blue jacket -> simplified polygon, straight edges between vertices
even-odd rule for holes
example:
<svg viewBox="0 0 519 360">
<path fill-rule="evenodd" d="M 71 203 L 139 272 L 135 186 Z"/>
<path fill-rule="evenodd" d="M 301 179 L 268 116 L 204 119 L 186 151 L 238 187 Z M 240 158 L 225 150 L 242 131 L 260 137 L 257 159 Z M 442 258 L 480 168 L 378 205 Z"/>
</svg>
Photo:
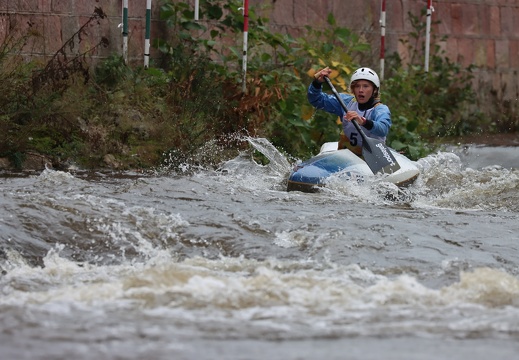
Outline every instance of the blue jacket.
<svg viewBox="0 0 519 360">
<path fill-rule="evenodd" d="M 391 114 L 389 109 L 386 105 L 379 103 L 372 108 L 365 111 L 358 110 L 354 96 L 352 95 L 342 93 L 339 94 L 349 110 L 355 110 L 362 116 L 366 117 L 367 120 L 372 120 L 363 129 L 367 136 L 377 138 L 385 141 L 387 135 L 392 124 L 391 119 Z M 341 105 L 334 95 L 327 94 L 322 91 L 322 88 L 317 87 L 312 83 L 308 89 L 307 96 L 309 103 L 317 109 L 324 110 L 335 115 L 339 116 L 342 122 L 345 112 Z M 351 122 L 343 121 L 343 127 L 347 126 Z M 369 129 L 371 125 L 373 126 Z"/>
</svg>

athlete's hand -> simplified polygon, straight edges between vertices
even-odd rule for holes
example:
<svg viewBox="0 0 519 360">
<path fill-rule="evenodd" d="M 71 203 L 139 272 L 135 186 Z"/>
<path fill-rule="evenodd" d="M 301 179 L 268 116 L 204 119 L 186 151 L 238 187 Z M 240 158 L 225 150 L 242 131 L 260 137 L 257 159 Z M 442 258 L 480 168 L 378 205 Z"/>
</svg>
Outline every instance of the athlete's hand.
<svg viewBox="0 0 519 360">
<path fill-rule="evenodd" d="M 322 69 L 315 73 L 314 78 L 316 80 L 321 83 L 325 82 L 324 78 L 325 76 L 329 76 L 331 74 L 332 70 L 328 67 Z"/>
<path fill-rule="evenodd" d="M 366 119 L 358 114 L 356 111 L 349 111 L 345 114 L 344 118 L 348 121 L 350 121 L 355 120 L 358 124 L 362 126 L 366 124 Z"/>
</svg>

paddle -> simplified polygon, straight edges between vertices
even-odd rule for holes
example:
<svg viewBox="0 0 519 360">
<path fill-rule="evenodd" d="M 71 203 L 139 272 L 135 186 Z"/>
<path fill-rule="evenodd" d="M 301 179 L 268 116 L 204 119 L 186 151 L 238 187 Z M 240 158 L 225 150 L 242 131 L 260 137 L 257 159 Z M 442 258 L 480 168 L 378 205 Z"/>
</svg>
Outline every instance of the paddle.
<svg viewBox="0 0 519 360">
<path fill-rule="evenodd" d="M 356 129 L 362 137 L 362 155 L 365 161 L 374 174 L 380 172 L 390 174 L 400 169 L 400 166 L 391 152 L 384 142 L 373 138 L 367 137 L 361 128 L 355 120 L 351 120 Z M 327 76 L 325 76 L 324 79 L 330 87 L 333 93 L 346 113 L 348 111 L 346 106 L 339 94 Z"/>
</svg>

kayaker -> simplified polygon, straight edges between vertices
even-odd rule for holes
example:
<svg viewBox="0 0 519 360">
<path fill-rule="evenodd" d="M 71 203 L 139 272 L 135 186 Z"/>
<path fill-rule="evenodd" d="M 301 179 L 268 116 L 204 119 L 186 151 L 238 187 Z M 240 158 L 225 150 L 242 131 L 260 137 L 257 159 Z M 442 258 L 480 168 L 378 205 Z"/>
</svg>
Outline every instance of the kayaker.
<svg viewBox="0 0 519 360">
<path fill-rule="evenodd" d="M 323 77 L 331 75 L 332 70 L 328 67 L 318 71 L 314 76 L 314 80 L 308 88 L 307 96 L 309 101 L 316 109 L 320 109 L 339 116 L 342 122 L 342 126 L 343 130 L 340 136 L 339 143 L 339 149 L 348 148 L 356 154 L 362 156 L 362 139 L 355 127 L 351 122 L 353 119 L 360 125 L 367 136 L 381 140 L 385 142 L 387 135 L 392 124 L 390 111 L 388 107 L 380 102 L 380 81 L 376 72 L 371 69 L 366 67 L 362 67 L 358 69 L 352 74 L 350 86 L 350 90 L 354 95 L 342 93 L 340 95 L 348 110 L 346 114 L 335 96 L 327 94 L 322 91 L 322 83 L 326 81 Z"/>
</svg>

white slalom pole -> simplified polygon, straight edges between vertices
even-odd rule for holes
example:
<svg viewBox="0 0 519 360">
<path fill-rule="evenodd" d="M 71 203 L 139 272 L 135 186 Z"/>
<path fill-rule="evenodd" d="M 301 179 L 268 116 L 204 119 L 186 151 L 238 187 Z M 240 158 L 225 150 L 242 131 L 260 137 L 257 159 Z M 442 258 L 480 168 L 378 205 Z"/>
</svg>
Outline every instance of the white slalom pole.
<svg viewBox="0 0 519 360">
<path fill-rule="evenodd" d="M 432 10 L 433 12 L 432 5 L 432 0 L 428 0 L 427 3 L 426 24 L 426 30 L 425 51 L 425 67 L 424 65 L 425 72 L 429 72 L 429 64 L 430 42 L 430 32 L 431 24 Z"/>
<path fill-rule="evenodd" d="M 152 0 L 147 0 L 146 7 L 146 25 L 145 29 L 144 62 L 144 69 L 148 69 L 149 65 L 150 49 L 150 43 L 151 21 L 151 6 Z"/>
<path fill-rule="evenodd" d="M 243 45 L 243 56 L 242 77 L 243 75 L 242 84 L 242 92 L 245 93 L 246 91 L 246 81 L 247 61 L 248 39 L 248 22 L 249 18 L 248 13 L 248 0 L 244 0 L 244 22 Z"/>
<path fill-rule="evenodd" d="M 122 5 L 123 5 L 122 14 L 123 22 L 122 26 L 123 44 L 123 59 L 126 65 L 128 62 L 128 0 L 123 0 Z"/>
<path fill-rule="evenodd" d="M 381 33 L 380 54 L 380 81 L 384 80 L 384 76 L 385 56 L 385 42 L 386 20 L 386 1 L 382 0 L 381 9 L 381 18 L 380 22 L 381 28 Z"/>
<path fill-rule="evenodd" d="M 199 20 L 199 0 L 195 0 L 194 16 L 194 20 L 197 21 Z"/>
</svg>

